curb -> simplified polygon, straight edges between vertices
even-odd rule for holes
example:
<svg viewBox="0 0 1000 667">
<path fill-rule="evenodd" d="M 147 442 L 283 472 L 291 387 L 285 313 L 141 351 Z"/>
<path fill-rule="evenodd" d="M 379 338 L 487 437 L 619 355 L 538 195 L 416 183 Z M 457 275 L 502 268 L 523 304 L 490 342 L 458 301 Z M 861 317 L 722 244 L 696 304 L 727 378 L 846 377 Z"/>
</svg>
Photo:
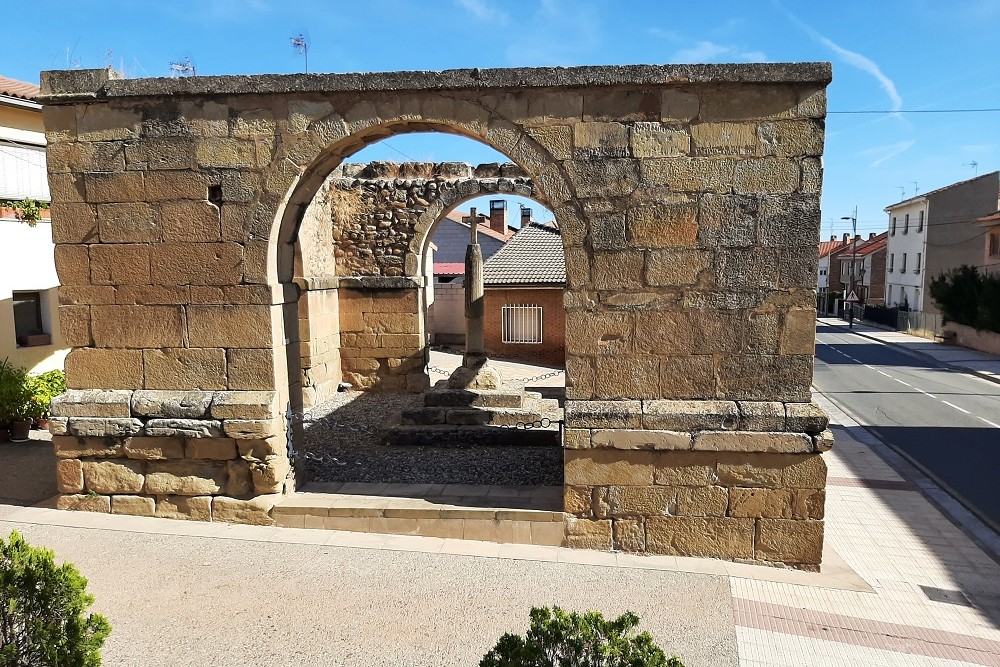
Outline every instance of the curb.
<svg viewBox="0 0 1000 667">
<path fill-rule="evenodd" d="M 940 360 L 929 354 L 911 349 L 905 345 L 898 343 L 884 340 L 857 330 L 848 329 L 846 324 L 833 324 L 828 321 L 822 321 L 823 324 L 846 329 L 858 336 L 898 349 L 914 356 L 955 371 L 973 375 L 990 382 L 1000 385 L 1000 374 L 991 373 L 987 371 L 982 371 L 958 365 Z M 819 317 L 816 322 L 820 322 Z"/>
</svg>

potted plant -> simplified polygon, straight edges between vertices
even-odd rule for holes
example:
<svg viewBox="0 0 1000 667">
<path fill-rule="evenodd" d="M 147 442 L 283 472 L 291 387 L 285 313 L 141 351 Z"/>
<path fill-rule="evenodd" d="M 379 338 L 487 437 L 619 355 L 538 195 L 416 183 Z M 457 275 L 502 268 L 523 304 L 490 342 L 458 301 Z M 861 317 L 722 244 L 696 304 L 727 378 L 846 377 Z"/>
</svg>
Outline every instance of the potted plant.
<svg viewBox="0 0 1000 667">
<path fill-rule="evenodd" d="M 0 362 L 0 421 L 6 425 L 10 440 L 19 442 L 28 440 L 31 425 L 32 395 L 27 378 L 27 372 L 22 368 L 14 366 L 6 359 Z"/>
<path fill-rule="evenodd" d="M 65 373 L 61 370 L 57 369 L 35 375 L 29 375 L 27 379 L 28 385 L 31 391 L 31 406 L 30 415 L 34 421 L 34 427 L 44 429 L 48 427 L 48 423 L 50 403 L 54 397 L 66 391 Z"/>
<path fill-rule="evenodd" d="M 34 227 L 43 216 L 43 211 L 49 208 L 49 203 L 27 198 L 18 201 L 6 200 L 0 201 L 0 217 L 10 217 L 11 212 L 16 219 L 25 223 L 30 227 Z"/>
</svg>

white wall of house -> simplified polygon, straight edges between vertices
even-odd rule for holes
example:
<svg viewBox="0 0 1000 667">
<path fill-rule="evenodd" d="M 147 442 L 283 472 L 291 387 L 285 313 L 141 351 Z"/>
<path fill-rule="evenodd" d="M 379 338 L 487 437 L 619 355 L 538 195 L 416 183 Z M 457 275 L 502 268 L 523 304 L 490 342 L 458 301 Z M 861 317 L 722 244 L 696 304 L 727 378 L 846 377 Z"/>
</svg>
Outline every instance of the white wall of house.
<svg viewBox="0 0 1000 667">
<path fill-rule="evenodd" d="M 817 288 L 820 293 L 826 291 L 829 285 L 829 275 L 830 257 L 828 255 L 819 259 L 819 263 L 817 281 Z"/>
<path fill-rule="evenodd" d="M 435 299 L 428 309 L 428 316 L 429 322 L 428 331 L 432 332 L 432 344 L 460 344 L 465 342 L 465 302 L 463 276 L 459 276 L 449 283 L 435 282 Z M 440 280 L 441 276 L 435 279 Z"/>
<path fill-rule="evenodd" d="M 54 247 L 51 238 L 51 228 L 47 221 L 41 221 L 33 228 L 15 219 L 3 218 L 0 222 L 0 251 L 4 254 L 0 262 L 0 360 L 7 358 L 12 364 L 24 367 L 35 373 L 63 367 L 63 363 L 68 350 L 59 331 L 57 287 L 59 283 L 55 270 L 53 257 Z M 18 346 L 16 338 L 14 300 L 16 293 L 39 293 L 42 331 L 52 335 L 51 344 L 27 347 Z"/>
<path fill-rule="evenodd" d="M 928 208 L 927 199 L 919 198 L 889 209 L 889 234 L 887 240 L 886 273 L 886 304 L 890 306 L 902 304 L 906 302 L 911 310 L 923 311 L 925 298 L 924 279 L 924 267 L 926 259 Z"/>
</svg>

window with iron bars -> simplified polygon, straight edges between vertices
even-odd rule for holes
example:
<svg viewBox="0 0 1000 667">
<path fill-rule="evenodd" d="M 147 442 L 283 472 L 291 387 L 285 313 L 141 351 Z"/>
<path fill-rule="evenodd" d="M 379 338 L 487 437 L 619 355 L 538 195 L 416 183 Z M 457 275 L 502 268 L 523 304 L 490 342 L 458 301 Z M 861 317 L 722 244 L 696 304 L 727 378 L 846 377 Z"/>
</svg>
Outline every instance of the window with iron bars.
<svg viewBox="0 0 1000 667">
<path fill-rule="evenodd" d="M 508 304 L 503 306 L 501 314 L 502 330 L 502 342 L 506 344 L 539 344 L 543 342 L 543 310 L 541 306 L 535 305 Z"/>
</svg>

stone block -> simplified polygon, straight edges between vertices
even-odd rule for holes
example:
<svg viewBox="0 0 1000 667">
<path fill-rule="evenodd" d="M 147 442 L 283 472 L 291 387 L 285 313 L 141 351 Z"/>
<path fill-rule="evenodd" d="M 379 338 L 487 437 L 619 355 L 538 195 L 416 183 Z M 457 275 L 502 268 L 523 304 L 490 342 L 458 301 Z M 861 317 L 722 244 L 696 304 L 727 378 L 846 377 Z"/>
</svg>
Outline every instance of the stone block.
<svg viewBox="0 0 1000 667">
<path fill-rule="evenodd" d="M 695 244 L 698 233 L 698 206 L 696 202 L 668 203 L 655 203 L 629 208 L 627 215 L 627 231 L 628 245 L 643 248 L 689 247 Z"/>
<path fill-rule="evenodd" d="M 111 304 L 115 303 L 116 289 L 111 286 L 90 286 L 59 286 L 58 291 L 59 303 L 62 305 L 78 305 Z"/>
<path fill-rule="evenodd" d="M 608 158 L 604 159 L 568 160 L 564 163 L 571 181 L 575 186 L 579 198 L 628 196 L 635 190 L 640 181 L 638 161 L 631 159 Z"/>
<path fill-rule="evenodd" d="M 264 440 L 274 437 L 284 437 L 285 429 L 281 418 L 266 420 L 245 420 L 229 419 L 222 422 L 226 437 L 242 440 Z"/>
<path fill-rule="evenodd" d="M 668 88 L 661 93 L 661 120 L 665 122 L 687 122 L 699 116 L 700 102 L 698 95 L 675 88 Z"/>
<path fill-rule="evenodd" d="M 288 450 L 283 436 L 266 439 L 253 440 L 251 439 L 241 439 L 236 441 L 240 457 L 247 458 L 252 458 L 262 460 L 271 455 L 284 453 Z"/>
<path fill-rule="evenodd" d="M 565 411 L 566 427 L 571 428 L 641 428 L 642 414 L 642 403 L 638 401 L 584 401 L 574 400 L 567 401 Z"/>
<path fill-rule="evenodd" d="M 131 409 L 133 414 L 140 416 L 168 418 L 175 418 L 198 419 L 205 417 L 213 398 L 213 393 L 205 391 L 149 390 L 138 390 L 133 393 L 131 399 Z"/>
<path fill-rule="evenodd" d="M 190 345 L 195 347 L 238 348 L 257 348 L 262 349 L 271 347 L 271 329 L 272 325 L 270 307 L 261 305 L 236 305 L 230 306 L 204 305 L 202 306 L 189 306 L 187 310 Z"/>
<path fill-rule="evenodd" d="M 89 458 L 117 458 L 123 456 L 124 439 L 104 438 L 82 438 L 74 436 L 65 436 L 53 435 L 52 439 L 55 456 L 60 459 Z"/>
<path fill-rule="evenodd" d="M 612 520 L 595 520 L 576 518 L 567 518 L 566 523 L 566 547 L 607 551 L 612 548 Z"/>
<path fill-rule="evenodd" d="M 217 242 L 221 240 L 221 215 L 219 207 L 207 201 L 188 201 L 179 200 L 163 202 L 160 206 L 160 221 L 162 230 L 163 240 L 169 242 Z"/>
<path fill-rule="evenodd" d="M 548 151 L 555 160 L 563 160 L 572 158 L 573 136 L 572 126 L 567 125 L 551 125 L 536 127 L 526 127 L 525 131 L 543 148 Z"/>
<path fill-rule="evenodd" d="M 114 306 L 91 306 L 91 328 L 95 344 L 100 348 L 132 348 L 139 349 L 150 348 L 181 347 L 184 341 L 184 318 L 181 306 L 137 306 L 118 305 Z"/>
<path fill-rule="evenodd" d="M 124 455 L 129 459 L 146 460 L 156 460 L 179 459 L 184 457 L 184 451 L 183 440 L 179 438 L 155 437 L 132 437 L 125 441 L 123 448 Z"/>
<path fill-rule="evenodd" d="M 51 415 L 59 417 L 97 417 L 126 418 L 131 416 L 129 405 L 132 391 L 89 389 L 71 389 L 53 398 L 50 408 Z"/>
<path fill-rule="evenodd" d="M 67 427 L 67 431 L 70 435 L 85 438 L 124 438 L 141 433 L 143 429 L 143 423 L 137 418 L 108 418 L 70 417 Z"/>
<path fill-rule="evenodd" d="M 227 476 L 226 495 L 233 497 L 248 496 L 253 495 L 254 489 L 251 475 L 250 462 L 240 459 L 227 461 Z"/>
<path fill-rule="evenodd" d="M 713 252 L 697 249 L 657 249 L 647 252 L 644 274 L 646 283 L 652 286 L 665 287 L 679 287 L 703 284 L 711 284 L 715 279 L 713 264 Z"/>
<path fill-rule="evenodd" d="M 754 520 L 746 518 L 710 517 L 651 517 L 646 520 L 646 532 L 647 552 L 669 555 L 708 557 L 727 559 L 749 559 L 754 557 Z"/>
<path fill-rule="evenodd" d="M 739 414 L 736 403 L 731 401 L 666 400 L 643 401 L 643 411 L 642 422 L 644 428 L 678 431 L 733 430 L 738 426 Z"/>
<path fill-rule="evenodd" d="M 737 517 L 770 518 L 792 518 L 792 501 L 793 489 L 743 488 L 730 489 L 730 503 L 728 512 L 730 516 Z"/>
<path fill-rule="evenodd" d="M 563 508 L 565 512 L 581 517 L 592 516 L 593 513 L 591 504 L 592 492 L 591 487 L 585 487 L 563 486 Z"/>
<path fill-rule="evenodd" d="M 155 246 L 140 244 L 96 244 L 91 246 L 90 257 L 91 281 L 94 285 L 148 285 L 151 281 L 150 258 L 150 248 Z"/>
<path fill-rule="evenodd" d="M 718 380 L 719 393 L 724 397 L 735 400 L 775 400 L 795 402 L 808 402 L 811 398 L 810 386 L 812 379 L 813 356 L 803 355 L 786 356 L 782 355 L 730 354 L 719 359 Z"/>
<path fill-rule="evenodd" d="M 800 433 L 819 434 L 826 430 L 829 424 L 829 416 L 814 402 L 806 403 L 785 403 L 787 430 Z"/>
<path fill-rule="evenodd" d="M 653 482 L 654 460 L 652 452 L 620 450 L 564 450 L 564 469 L 565 483 L 570 485 L 587 486 L 629 485 L 642 486 L 650 486 Z"/>
<path fill-rule="evenodd" d="M 595 429 L 590 438 L 590 445 L 594 448 L 629 449 L 642 450 L 686 450 L 692 448 L 692 438 L 691 433 L 666 430 L 647 430 L 617 429 L 611 430 Z"/>
<path fill-rule="evenodd" d="M 593 214 L 590 223 L 592 247 L 596 250 L 606 251 L 613 250 L 621 250 L 626 247 L 625 214 L 620 212 Z"/>
<path fill-rule="evenodd" d="M 274 373 L 273 354 L 270 349 L 228 349 L 226 353 L 228 380 L 228 390 L 271 390 L 275 387 Z"/>
<path fill-rule="evenodd" d="M 781 336 L 780 353 L 787 355 L 813 355 L 815 351 L 816 322 L 814 309 L 789 310 L 785 316 L 785 320 Z"/>
<path fill-rule="evenodd" d="M 826 429 L 821 433 L 813 436 L 813 441 L 814 447 L 817 452 L 823 452 L 828 451 L 834 446 L 834 434 L 830 429 Z"/>
<path fill-rule="evenodd" d="M 643 288 L 644 253 L 637 251 L 619 251 L 593 254 L 593 262 L 594 280 L 596 284 L 607 290 L 633 290 Z"/>
<path fill-rule="evenodd" d="M 827 466 L 821 454 L 813 454 L 804 456 L 797 456 L 788 460 L 787 464 L 782 468 L 782 484 L 787 487 L 810 489 L 823 489 L 826 485 Z"/>
<path fill-rule="evenodd" d="M 68 244 L 93 243 L 99 240 L 96 207 L 88 204 L 55 201 L 50 206 L 50 211 L 52 230 L 52 241 L 57 244 L 70 243 Z"/>
<path fill-rule="evenodd" d="M 101 495 L 79 494 L 73 495 L 60 495 L 57 499 L 56 508 L 60 510 L 88 511 L 102 513 L 110 513 L 111 509 L 110 497 Z"/>
<path fill-rule="evenodd" d="M 632 318 L 628 313 L 612 312 L 594 312 L 567 322 L 566 333 L 566 349 L 568 354 L 583 355 L 613 355 L 630 351 L 632 335 Z"/>
<path fill-rule="evenodd" d="M 226 484 L 227 471 L 226 464 L 221 462 L 198 460 L 180 460 L 176 461 L 150 461 L 147 468 L 145 493 L 158 496 L 165 495 L 200 496 L 218 494 L 222 492 Z"/>
<path fill-rule="evenodd" d="M 59 281 L 61 285 L 91 285 L 91 268 L 89 250 L 89 245 L 63 245 L 55 246 L 54 253 L 54 259 Z"/>
<path fill-rule="evenodd" d="M 277 392 L 251 391 L 221 391 L 215 393 L 211 408 L 211 414 L 213 418 L 221 420 L 226 419 L 263 420 L 271 419 L 281 414 L 277 401 Z"/>
<path fill-rule="evenodd" d="M 283 456 L 272 456 L 263 461 L 250 463 L 250 470 L 255 493 L 280 493 L 283 487 L 285 479 L 291 469 L 288 459 Z"/>
<path fill-rule="evenodd" d="M 584 159 L 607 157 L 621 158 L 629 156 L 629 131 L 627 126 L 618 122 L 582 122 L 573 125 L 573 141 L 574 145 L 573 156 L 577 159 Z"/>
<path fill-rule="evenodd" d="M 230 460 L 238 457 L 236 441 L 230 438 L 194 438 L 186 440 L 185 449 L 185 458 L 192 459 Z"/>
<path fill-rule="evenodd" d="M 677 487 L 704 487 L 716 483 L 717 479 L 716 466 L 718 459 L 718 455 L 706 452 L 680 451 L 662 453 L 657 456 L 653 482 L 658 485 Z"/>
<path fill-rule="evenodd" d="M 205 438 L 216 438 L 223 437 L 223 428 L 220 420 L 202 419 L 157 418 L 147 420 L 145 432 L 147 436 L 156 437 Z"/>
<path fill-rule="evenodd" d="M 614 517 L 627 516 L 653 516 L 675 514 L 676 489 L 662 486 L 612 486 L 607 489 L 606 501 L 608 513 Z"/>
<path fill-rule="evenodd" d="M 704 122 L 691 125 L 691 135 L 693 143 L 693 154 L 700 156 L 725 155 L 747 156 L 760 155 L 765 152 L 764 146 L 757 134 L 757 124 L 750 122 Z"/>
<path fill-rule="evenodd" d="M 68 424 L 69 418 L 65 417 L 50 417 L 49 419 L 48 430 L 51 435 L 56 436 L 64 436 L 68 435 Z"/>
<path fill-rule="evenodd" d="M 717 466 L 717 474 L 718 484 L 728 487 L 748 487 L 781 488 L 783 484 L 783 469 L 792 461 L 797 460 L 799 456 L 789 455 L 774 455 L 752 454 L 742 455 L 723 455 L 719 460 Z"/>
<path fill-rule="evenodd" d="M 145 387 L 154 390 L 193 392 L 200 390 L 221 390 L 227 387 L 227 375 L 226 352 L 223 348 L 175 348 L 147 349 L 142 352 L 145 372 Z"/>
<path fill-rule="evenodd" d="M 741 401 L 737 402 L 739 413 L 739 420 L 738 431 L 760 431 L 781 432 L 786 430 L 785 405 L 779 402 L 764 402 Z"/>
<path fill-rule="evenodd" d="M 162 236 L 161 230 L 157 224 L 152 206 L 144 202 L 98 204 L 97 209 L 98 227 L 101 243 L 120 244 L 150 243 L 160 241 Z"/>
<path fill-rule="evenodd" d="M 143 174 L 139 172 L 100 173 L 86 173 L 84 177 L 87 199 L 91 203 L 140 202 L 145 201 Z"/>
<path fill-rule="evenodd" d="M 198 496 L 194 497 L 171 495 L 158 497 L 156 501 L 155 516 L 161 518 L 207 521 L 212 520 L 212 496 Z"/>
<path fill-rule="evenodd" d="M 87 347 L 93 344 L 90 326 L 90 306 L 77 306 L 63 305 L 58 308 L 60 333 L 66 345 L 72 347 Z"/>
<path fill-rule="evenodd" d="M 660 373 L 658 356 L 600 356 L 595 359 L 594 395 L 600 399 L 655 398 L 659 396 Z"/>
<path fill-rule="evenodd" d="M 764 453 L 782 453 L 803 454 L 813 451 L 811 437 L 801 433 L 767 432 L 716 431 L 705 431 L 694 434 L 694 449 L 706 451 L 734 451 Z"/>
<path fill-rule="evenodd" d="M 691 137 L 687 131 L 666 126 L 659 123 L 647 122 L 638 122 L 631 125 L 629 138 L 632 154 L 638 158 L 654 158 L 687 156 L 691 149 Z"/>
<path fill-rule="evenodd" d="M 242 245 L 232 242 L 218 243 L 162 243 L 151 246 L 150 257 L 150 266 L 159 283 L 166 285 L 236 285 L 242 283 L 244 276 L 244 249 Z"/>
<path fill-rule="evenodd" d="M 73 494 L 82 493 L 84 489 L 84 482 L 82 462 L 78 459 L 59 459 L 56 465 L 56 479 L 57 489 L 60 493 L 69 494 Z"/>
<path fill-rule="evenodd" d="M 694 347 L 696 333 L 692 327 L 690 313 L 679 311 L 648 310 L 635 312 L 635 328 L 634 345 L 637 352 L 657 354 L 687 354 Z"/>
<path fill-rule="evenodd" d="M 732 188 L 734 173 L 737 161 L 732 158 L 698 157 L 691 158 L 678 157 L 674 158 L 652 159 L 642 160 L 642 183 L 652 186 L 666 186 L 673 192 L 683 192 L 695 194 L 719 192 L 727 192 Z"/>
<path fill-rule="evenodd" d="M 719 486 L 707 486 L 703 487 L 685 487 L 677 488 L 676 505 L 675 514 L 681 516 L 713 516 L 722 517 L 727 515 L 727 511 L 729 499 L 729 493 L 727 489 Z"/>
<path fill-rule="evenodd" d="M 155 513 L 155 502 L 153 498 L 149 497 L 130 495 L 116 495 L 111 497 L 111 514 L 117 514 L 152 517 Z"/>
<path fill-rule="evenodd" d="M 243 524 L 270 526 L 275 524 L 270 514 L 272 509 L 284 497 L 280 494 L 260 495 L 250 500 L 241 500 L 224 497 L 218 497 L 213 500 L 212 517 L 214 521 Z"/>
<path fill-rule="evenodd" d="M 210 183 L 206 175 L 200 172 L 188 171 L 162 170 L 146 169 L 145 174 L 145 187 L 147 201 L 152 202 L 172 200 L 204 200 L 207 196 L 207 188 Z"/>
<path fill-rule="evenodd" d="M 142 492 L 144 483 L 143 463 L 138 461 L 116 460 L 93 462 L 87 461 L 83 463 L 83 471 L 85 487 L 88 491 L 103 494 L 132 494 Z"/>
<path fill-rule="evenodd" d="M 733 191 L 737 194 L 757 195 L 762 194 L 790 194 L 796 192 L 800 186 L 801 172 L 798 163 L 790 159 L 776 158 L 764 158 L 743 160 L 736 163 L 733 180 Z"/>
<path fill-rule="evenodd" d="M 613 532 L 613 546 L 615 550 L 626 552 L 641 553 L 645 551 L 645 529 L 643 521 L 632 519 L 615 519 L 612 526 Z"/>
<path fill-rule="evenodd" d="M 821 121 L 811 120 L 788 120 L 790 121 L 766 122 L 760 124 L 757 133 L 766 153 L 780 157 L 801 157 L 806 156 L 817 157 L 822 155 L 824 143 L 824 128 Z"/>
<path fill-rule="evenodd" d="M 759 118 L 788 117 L 797 108 L 798 100 L 795 88 L 787 85 L 755 85 L 731 86 L 727 87 L 726 92 L 706 95 L 702 99 L 699 115 L 699 119 L 712 121 L 737 120 Z"/>
<path fill-rule="evenodd" d="M 660 383 L 660 397 L 667 399 L 691 399 L 715 395 L 715 383 L 714 360 L 712 355 L 692 355 L 690 356 L 673 356 L 661 358 L 660 367 L 661 376 Z"/>
<path fill-rule="evenodd" d="M 776 519 L 768 519 L 758 520 L 754 552 L 754 559 L 791 564 L 820 565 L 822 558 L 823 534 L 823 521 Z"/>
</svg>

